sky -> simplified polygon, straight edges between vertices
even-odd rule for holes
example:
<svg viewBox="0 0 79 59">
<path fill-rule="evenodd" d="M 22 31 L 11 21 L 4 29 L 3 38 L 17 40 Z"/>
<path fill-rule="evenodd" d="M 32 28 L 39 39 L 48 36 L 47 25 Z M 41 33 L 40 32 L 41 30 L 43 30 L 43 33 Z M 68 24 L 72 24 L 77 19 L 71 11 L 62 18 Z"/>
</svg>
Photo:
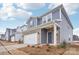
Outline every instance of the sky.
<svg viewBox="0 0 79 59">
<path fill-rule="evenodd" d="M 57 6 L 61 4 L 53 3 L 0 3 L 0 34 L 3 33 L 5 33 L 6 28 L 17 28 L 17 26 L 21 26 L 25 24 L 26 24 L 26 22 L 29 18 L 31 16 L 39 16 L 43 14 Z M 79 9 L 79 4 L 75 3 L 71 3 L 69 4 L 68 2 L 67 4 L 63 4 L 64 7 L 67 13 L 74 28 L 73 33 L 79 35 L 79 11 L 78 13 Z"/>
</svg>

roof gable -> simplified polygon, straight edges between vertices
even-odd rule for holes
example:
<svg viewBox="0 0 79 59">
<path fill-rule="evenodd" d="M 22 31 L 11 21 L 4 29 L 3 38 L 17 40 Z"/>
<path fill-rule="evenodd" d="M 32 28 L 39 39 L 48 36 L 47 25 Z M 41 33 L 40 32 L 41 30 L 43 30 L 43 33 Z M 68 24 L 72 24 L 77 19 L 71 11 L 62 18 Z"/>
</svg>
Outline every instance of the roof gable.
<svg viewBox="0 0 79 59">
<path fill-rule="evenodd" d="M 52 12 L 54 12 L 61 9 L 61 10 L 65 16 L 68 22 L 72 28 L 73 30 L 73 27 L 68 16 L 66 11 L 65 10 L 63 5 L 62 4 L 49 11 L 40 16 L 32 17 L 30 17 L 28 21 L 25 23 L 29 23 L 27 22 L 31 20 L 31 18 L 40 18 Z"/>
</svg>

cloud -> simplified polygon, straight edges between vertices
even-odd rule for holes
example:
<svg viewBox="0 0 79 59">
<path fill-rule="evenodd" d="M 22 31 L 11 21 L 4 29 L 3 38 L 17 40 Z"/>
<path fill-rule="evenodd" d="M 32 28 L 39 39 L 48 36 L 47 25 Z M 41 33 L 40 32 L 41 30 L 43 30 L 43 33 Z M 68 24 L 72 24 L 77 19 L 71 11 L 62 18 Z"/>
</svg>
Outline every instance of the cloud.
<svg viewBox="0 0 79 59">
<path fill-rule="evenodd" d="M 3 5 L 1 9 L 0 10 L 0 20 L 6 21 L 9 20 L 16 20 L 13 18 L 20 17 L 25 17 L 23 18 L 28 19 L 32 14 L 33 13 L 28 10 L 33 10 L 41 8 L 45 6 L 45 4 L 43 3 L 26 3 L 28 4 L 22 3 L 15 3 L 17 7 L 17 8 L 11 3 L 3 3 Z M 13 19 L 10 19 L 11 18 Z"/>
<path fill-rule="evenodd" d="M 17 17 L 17 16 L 20 16 L 20 17 L 25 16 L 25 17 L 27 16 L 30 17 L 30 15 L 32 15 L 32 12 L 30 12 L 19 8 L 15 8 L 12 3 L 8 3 L 8 4 L 7 3 L 3 4 L 3 7 L 0 9 L 0 19 L 6 21 L 6 20 L 13 20 L 13 19 L 8 19 L 12 17 L 13 18 Z M 27 19 L 27 18 L 26 18 Z M 15 19 L 14 20 L 15 20 Z"/>
<path fill-rule="evenodd" d="M 16 16 L 18 16 L 18 15 L 22 16 L 26 16 L 32 15 L 32 13 L 21 9 L 18 9 L 14 12 L 18 12 L 13 14 Z M 30 15 L 28 15 L 28 14 L 29 14 Z"/>
<path fill-rule="evenodd" d="M 66 10 L 66 11 L 68 14 L 69 15 L 73 15 L 77 13 L 78 12 L 77 9 L 79 8 L 79 4 L 77 3 L 69 3 L 71 4 L 67 3 L 64 3 L 63 5 Z M 51 9 L 56 7 L 61 4 L 50 4 L 48 8 Z"/>
<path fill-rule="evenodd" d="M 23 3 L 19 3 L 15 5 L 17 5 L 17 7 L 19 7 L 23 9 L 29 10 L 33 10 L 41 8 L 45 6 L 45 3 L 29 3 L 25 4 Z"/>
<path fill-rule="evenodd" d="M 77 28 L 73 30 L 73 34 L 76 35 L 78 35 L 79 37 L 79 28 Z"/>
</svg>

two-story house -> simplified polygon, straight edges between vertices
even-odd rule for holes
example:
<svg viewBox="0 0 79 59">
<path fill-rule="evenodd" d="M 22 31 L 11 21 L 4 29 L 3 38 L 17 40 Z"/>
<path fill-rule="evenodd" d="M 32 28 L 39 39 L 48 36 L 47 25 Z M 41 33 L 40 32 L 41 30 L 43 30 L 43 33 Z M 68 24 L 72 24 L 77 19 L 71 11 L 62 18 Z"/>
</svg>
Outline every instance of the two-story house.
<svg viewBox="0 0 79 59">
<path fill-rule="evenodd" d="M 27 44 L 33 44 L 31 45 L 39 44 L 46 44 L 57 45 L 63 43 L 64 41 L 68 43 L 72 41 L 73 29 L 73 27 L 67 14 L 63 6 L 64 5 L 61 5 L 49 11 L 42 15 L 37 17 L 38 16 L 34 17 L 30 17 L 28 21 L 26 22 L 27 24 L 27 30 L 25 30 L 22 32 L 24 37 L 24 43 Z"/>
<path fill-rule="evenodd" d="M 5 40 L 5 34 L 0 34 L 0 40 Z"/>
<path fill-rule="evenodd" d="M 16 29 L 13 29 L 7 28 L 5 34 L 5 39 L 8 41 L 14 41 L 14 37 L 15 35 Z"/>
<path fill-rule="evenodd" d="M 27 25 L 21 25 L 23 26 L 18 26 L 16 29 L 15 37 L 15 41 L 25 41 L 23 40 L 23 36 L 22 32 L 26 30 L 27 30 Z"/>
</svg>

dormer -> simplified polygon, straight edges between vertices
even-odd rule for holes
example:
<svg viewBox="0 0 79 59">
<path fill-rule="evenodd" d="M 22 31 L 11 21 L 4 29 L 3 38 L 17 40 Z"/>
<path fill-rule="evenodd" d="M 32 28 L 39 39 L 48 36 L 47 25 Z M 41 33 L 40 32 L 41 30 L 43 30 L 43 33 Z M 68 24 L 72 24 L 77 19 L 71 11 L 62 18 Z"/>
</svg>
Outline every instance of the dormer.
<svg viewBox="0 0 79 59">
<path fill-rule="evenodd" d="M 27 27 L 32 27 L 37 26 L 37 17 L 30 17 L 28 21 L 27 22 Z"/>
</svg>

